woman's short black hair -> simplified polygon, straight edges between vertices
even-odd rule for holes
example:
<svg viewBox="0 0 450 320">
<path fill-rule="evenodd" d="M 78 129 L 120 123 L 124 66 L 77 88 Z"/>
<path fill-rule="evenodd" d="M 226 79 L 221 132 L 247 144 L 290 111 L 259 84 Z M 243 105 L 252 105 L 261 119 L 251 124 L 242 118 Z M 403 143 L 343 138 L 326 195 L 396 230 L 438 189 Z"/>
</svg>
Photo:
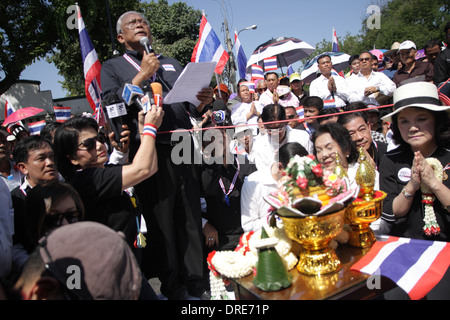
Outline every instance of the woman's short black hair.
<svg viewBox="0 0 450 320">
<path fill-rule="evenodd" d="M 92 118 L 78 116 L 70 119 L 63 123 L 56 131 L 54 139 L 55 162 L 58 170 L 66 180 L 75 173 L 77 168 L 71 163 L 70 157 L 74 155 L 77 152 L 79 135 L 82 130 L 91 128 L 98 132 L 98 123 Z"/>
<path fill-rule="evenodd" d="M 349 152 L 348 163 L 353 163 L 358 160 L 359 154 L 355 144 L 354 143 L 351 138 L 349 131 L 339 123 L 326 123 L 326 124 L 319 126 L 314 132 L 311 137 L 312 142 L 315 144 L 316 139 L 320 136 L 327 133 L 331 136 L 333 140 L 337 142 L 344 153 Z M 314 149 L 314 153 L 316 153 L 315 148 Z"/>
</svg>

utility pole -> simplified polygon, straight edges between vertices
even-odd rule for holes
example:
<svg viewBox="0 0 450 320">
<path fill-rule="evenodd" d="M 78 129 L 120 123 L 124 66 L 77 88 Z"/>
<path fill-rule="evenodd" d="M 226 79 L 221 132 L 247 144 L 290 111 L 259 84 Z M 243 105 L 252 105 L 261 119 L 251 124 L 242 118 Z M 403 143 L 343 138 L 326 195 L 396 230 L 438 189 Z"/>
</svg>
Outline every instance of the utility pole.
<svg viewBox="0 0 450 320">
<path fill-rule="evenodd" d="M 227 63 L 229 67 L 228 69 L 229 73 L 229 80 L 231 84 L 231 91 L 235 93 L 236 91 L 237 93 L 236 86 L 236 66 L 234 56 L 232 50 L 233 46 L 229 33 L 228 25 L 226 17 L 225 16 L 224 23 L 226 38 L 226 43 L 228 51 L 229 56 L 229 60 Z"/>
</svg>

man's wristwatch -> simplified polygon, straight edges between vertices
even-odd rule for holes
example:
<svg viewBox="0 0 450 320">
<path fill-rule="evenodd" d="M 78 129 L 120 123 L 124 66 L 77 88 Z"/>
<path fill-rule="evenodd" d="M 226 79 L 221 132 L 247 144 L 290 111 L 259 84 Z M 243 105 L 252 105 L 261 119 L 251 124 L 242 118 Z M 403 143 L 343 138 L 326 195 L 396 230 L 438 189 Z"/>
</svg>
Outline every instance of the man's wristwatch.
<svg viewBox="0 0 450 320">
<path fill-rule="evenodd" d="M 410 199 L 414 197 L 414 194 L 410 194 L 406 192 L 406 186 L 404 186 L 401 192 L 401 194 L 402 194 L 408 199 Z"/>
</svg>

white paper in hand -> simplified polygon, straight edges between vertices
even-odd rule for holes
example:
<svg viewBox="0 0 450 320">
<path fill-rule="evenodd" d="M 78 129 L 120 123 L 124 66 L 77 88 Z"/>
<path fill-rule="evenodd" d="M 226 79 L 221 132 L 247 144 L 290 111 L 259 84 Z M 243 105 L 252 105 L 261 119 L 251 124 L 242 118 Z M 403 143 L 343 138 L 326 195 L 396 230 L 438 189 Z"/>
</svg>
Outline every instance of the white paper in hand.
<svg viewBox="0 0 450 320">
<path fill-rule="evenodd" d="M 189 62 L 186 66 L 176 81 L 171 91 L 164 98 L 164 104 L 168 104 L 182 102 L 189 102 L 197 106 L 201 103 L 196 97 L 196 96 L 201 89 L 209 87 L 217 62 Z"/>
</svg>

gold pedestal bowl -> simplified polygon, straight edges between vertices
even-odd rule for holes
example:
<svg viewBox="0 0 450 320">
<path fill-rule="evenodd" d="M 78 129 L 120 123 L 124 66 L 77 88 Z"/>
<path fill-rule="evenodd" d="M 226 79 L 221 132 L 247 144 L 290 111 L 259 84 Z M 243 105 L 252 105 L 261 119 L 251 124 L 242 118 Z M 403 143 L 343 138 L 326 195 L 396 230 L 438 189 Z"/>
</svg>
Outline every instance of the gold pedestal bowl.
<svg viewBox="0 0 450 320">
<path fill-rule="evenodd" d="M 351 229 L 349 232 L 349 244 L 355 247 L 364 248 L 371 247 L 376 240 L 373 232 L 369 225 L 380 218 L 383 206 L 383 201 L 386 197 L 386 193 L 382 191 L 375 191 L 370 200 L 363 198 L 357 198 L 347 207 L 346 216 L 346 222 L 350 225 Z"/>
<path fill-rule="evenodd" d="M 286 217 L 280 216 L 284 224 L 285 231 L 289 238 L 301 244 L 304 249 L 300 254 L 299 261 L 297 265 L 297 270 L 303 274 L 312 275 L 320 275 L 330 273 L 339 270 L 342 266 L 341 262 L 333 249 L 329 245 L 331 241 L 343 230 L 345 214 L 346 209 L 341 210 L 328 214 L 316 216 L 296 217 Z"/>
</svg>

